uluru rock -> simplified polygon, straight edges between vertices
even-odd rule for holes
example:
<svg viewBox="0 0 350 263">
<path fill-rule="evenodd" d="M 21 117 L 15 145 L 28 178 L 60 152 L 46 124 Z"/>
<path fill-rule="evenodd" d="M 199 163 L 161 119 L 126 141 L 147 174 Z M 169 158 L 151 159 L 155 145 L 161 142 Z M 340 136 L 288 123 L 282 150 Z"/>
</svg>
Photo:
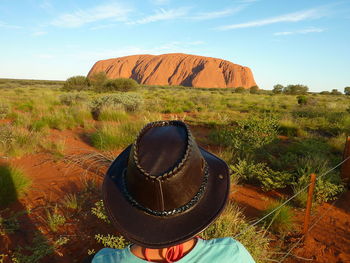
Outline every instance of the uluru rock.
<svg viewBox="0 0 350 263">
<path fill-rule="evenodd" d="M 225 88 L 242 87 L 249 88 L 256 85 L 252 72 L 249 68 L 221 59 L 201 56 L 178 53 L 173 54 L 153 55 L 134 55 L 111 59 L 103 60 L 96 62 L 88 74 L 88 77 L 94 74 L 102 71 L 106 73 L 108 78 L 132 78 L 141 84 L 154 85 L 177 85 L 198 87 L 211 88 Z"/>
</svg>

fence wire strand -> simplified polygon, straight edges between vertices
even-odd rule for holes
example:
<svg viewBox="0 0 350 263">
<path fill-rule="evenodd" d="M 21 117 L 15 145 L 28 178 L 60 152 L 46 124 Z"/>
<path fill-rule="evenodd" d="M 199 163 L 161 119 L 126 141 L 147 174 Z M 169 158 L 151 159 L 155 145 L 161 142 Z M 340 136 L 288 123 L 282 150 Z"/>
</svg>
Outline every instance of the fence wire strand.
<svg viewBox="0 0 350 263">
<path fill-rule="evenodd" d="M 314 226 L 326 215 L 327 215 L 329 211 L 333 208 L 334 208 L 334 204 L 338 201 L 338 199 L 334 201 L 333 201 L 329 208 L 323 213 L 315 221 L 310 227 L 305 235 L 302 236 L 291 248 L 284 256 L 279 262 L 280 263 L 282 263 L 291 253 L 294 249 L 305 237 L 307 233 L 309 233 Z"/>
<path fill-rule="evenodd" d="M 249 230 L 249 228 L 256 225 L 271 215 L 279 209 L 285 205 L 297 196 L 302 192 L 306 190 L 311 184 L 310 182 L 309 184 L 308 184 L 296 193 L 291 197 L 289 198 L 280 205 L 264 216 L 255 222 L 249 225 L 247 228 L 236 235 L 233 237 L 235 238 L 245 233 Z M 338 164 L 332 168 L 327 171 L 323 174 L 319 176 L 317 176 L 316 181 L 323 177 L 337 168 L 348 160 L 350 159 L 350 156 L 348 156 L 348 157 Z"/>
</svg>

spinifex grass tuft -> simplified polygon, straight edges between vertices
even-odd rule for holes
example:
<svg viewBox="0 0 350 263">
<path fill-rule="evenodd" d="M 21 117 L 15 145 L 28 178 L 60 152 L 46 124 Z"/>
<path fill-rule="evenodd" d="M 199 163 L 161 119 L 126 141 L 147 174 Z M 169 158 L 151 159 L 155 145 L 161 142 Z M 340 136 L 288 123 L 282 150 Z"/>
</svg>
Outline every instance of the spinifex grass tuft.
<svg viewBox="0 0 350 263">
<path fill-rule="evenodd" d="M 295 229 L 294 214 L 294 213 L 291 207 L 287 205 L 284 205 L 268 216 L 266 218 L 264 221 L 266 227 L 274 232 L 281 234 L 286 234 L 289 232 L 293 231 Z M 278 201 L 280 202 L 275 202 L 270 205 L 267 209 L 263 211 L 263 216 L 264 216 L 270 213 L 282 204 L 282 201 Z"/>
<path fill-rule="evenodd" d="M 105 150 L 111 150 L 125 147 L 126 146 L 134 141 L 139 131 L 143 126 L 146 123 L 142 121 L 135 121 L 133 122 L 128 122 L 117 124 L 104 124 L 95 132 L 90 137 L 92 145 L 98 149 Z"/>
<path fill-rule="evenodd" d="M 5 206 L 23 196 L 23 195 L 27 190 L 31 183 L 31 180 L 24 175 L 23 171 L 18 168 L 7 165 L 0 165 L 0 206 Z"/>
<path fill-rule="evenodd" d="M 60 214 L 57 206 L 55 206 L 53 210 L 54 211 L 47 210 L 46 215 L 47 213 L 47 222 L 48 226 L 53 232 L 57 232 L 60 226 L 64 224 L 66 222 L 66 218 L 62 215 Z"/>
</svg>

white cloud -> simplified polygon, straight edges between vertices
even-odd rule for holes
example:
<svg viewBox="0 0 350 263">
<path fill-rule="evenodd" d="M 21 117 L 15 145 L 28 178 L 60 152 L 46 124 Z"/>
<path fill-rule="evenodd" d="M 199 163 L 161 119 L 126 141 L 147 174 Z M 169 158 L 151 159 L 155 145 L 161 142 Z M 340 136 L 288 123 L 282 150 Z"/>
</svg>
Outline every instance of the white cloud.
<svg viewBox="0 0 350 263">
<path fill-rule="evenodd" d="M 62 14 L 57 18 L 53 20 L 51 24 L 55 26 L 62 27 L 79 27 L 84 25 L 90 23 L 102 20 L 124 21 L 127 19 L 127 15 L 131 10 L 114 2 L 113 4 L 107 4 L 96 6 L 96 7 L 84 10 L 79 10 L 72 13 Z"/>
<path fill-rule="evenodd" d="M 314 19 L 319 18 L 325 16 L 325 11 L 319 8 L 315 8 L 313 9 L 312 9 L 296 12 L 283 15 L 269 18 L 265 19 L 252 21 L 244 23 L 235 24 L 222 26 L 217 28 L 218 30 L 222 30 L 222 31 L 242 28 L 257 27 L 273 24 L 285 22 L 297 22 L 310 19 Z"/>
<path fill-rule="evenodd" d="M 320 33 L 325 31 L 324 29 L 318 28 L 307 28 L 305 29 L 293 31 L 289 31 L 279 32 L 274 33 L 274 35 L 279 36 L 292 35 L 297 34 L 301 34 L 316 33 Z"/>
<path fill-rule="evenodd" d="M 36 31 L 35 33 L 34 31 L 32 35 L 35 36 L 41 36 L 47 34 L 47 32 L 45 31 Z"/>
<path fill-rule="evenodd" d="M 11 25 L 4 22 L 0 21 L 0 28 L 15 29 L 19 29 L 23 28 L 21 26 Z"/>
<path fill-rule="evenodd" d="M 228 16 L 238 12 L 242 10 L 246 7 L 246 5 L 242 5 L 235 8 L 229 8 L 224 10 L 218 11 L 208 12 L 195 14 L 189 18 L 196 20 L 206 20 L 218 18 Z"/>
<path fill-rule="evenodd" d="M 188 13 L 189 9 L 190 8 L 185 7 L 181 7 L 183 8 L 171 9 L 167 10 L 163 9 L 158 10 L 155 14 L 144 17 L 144 18 L 133 21 L 129 21 L 128 24 L 145 24 L 153 22 L 169 20 L 172 20 L 178 18 L 183 17 Z"/>
<path fill-rule="evenodd" d="M 113 58 L 132 55 L 143 54 L 150 54 L 157 55 L 167 53 L 193 53 L 197 46 L 204 44 L 206 42 L 200 41 L 187 41 L 189 42 L 181 41 L 174 41 L 172 42 L 164 43 L 154 47 L 150 48 L 144 48 L 137 46 L 129 46 L 121 47 L 117 49 L 106 50 L 86 51 L 78 51 L 68 55 L 72 58 L 84 61 L 88 61 L 92 63 L 98 60 Z"/>
<path fill-rule="evenodd" d="M 323 32 L 326 30 L 319 28 L 307 28 L 309 29 L 304 29 L 297 32 L 303 34 L 312 33 L 318 33 Z"/>
</svg>

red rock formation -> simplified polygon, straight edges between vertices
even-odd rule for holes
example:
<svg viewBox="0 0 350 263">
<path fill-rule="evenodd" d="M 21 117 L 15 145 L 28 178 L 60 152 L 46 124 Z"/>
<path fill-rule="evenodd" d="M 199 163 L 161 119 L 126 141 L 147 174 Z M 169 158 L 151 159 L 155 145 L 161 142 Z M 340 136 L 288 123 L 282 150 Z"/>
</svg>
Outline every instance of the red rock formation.
<svg viewBox="0 0 350 263">
<path fill-rule="evenodd" d="M 247 67 L 241 66 L 225 60 L 214 58 L 192 55 L 177 53 L 154 56 L 155 55 L 136 55 L 98 61 L 94 65 L 90 71 L 88 77 L 94 74 L 102 71 L 106 72 L 108 78 L 132 78 L 141 84 L 156 85 L 178 85 L 211 88 L 242 87 L 249 88 L 256 85 L 251 70 Z"/>
</svg>

